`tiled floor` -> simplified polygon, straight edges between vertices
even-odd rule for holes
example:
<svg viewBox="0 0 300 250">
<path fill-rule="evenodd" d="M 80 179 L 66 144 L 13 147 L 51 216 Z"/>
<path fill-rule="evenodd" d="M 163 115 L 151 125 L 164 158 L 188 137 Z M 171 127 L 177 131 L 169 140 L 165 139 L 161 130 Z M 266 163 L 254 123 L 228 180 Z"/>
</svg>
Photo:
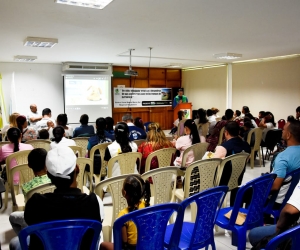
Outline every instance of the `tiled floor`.
<svg viewBox="0 0 300 250">
<path fill-rule="evenodd" d="M 5 211 L 4 206 L 0 211 L 0 238 L 2 250 L 8 250 L 9 248 L 9 242 L 11 238 L 15 236 L 15 234 L 12 229 L 8 219 L 9 215 L 12 211 L 11 203 L 9 201 L 9 205 L 7 209 Z M 220 229 L 219 228 L 219 232 L 215 234 L 215 238 L 216 248 L 219 250 L 226 250 L 235 249 L 237 248 L 231 245 L 231 240 L 230 236 L 225 236 L 224 230 Z M 266 168 L 257 166 L 259 165 L 258 161 L 256 161 L 256 165 L 254 169 L 251 169 L 249 165 L 248 164 L 246 172 L 244 176 L 243 183 L 245 183 L 261 175 L 261 173 L 269 171 L 270 162 L 266 160 Z M 104 203 L 109 203 L 109 197 L 104 199 Z M 250 245 L 251 244 L 247 243 L 247 249 L 250 249 Z M 4 197 L 4 194 L 1 195 Z"/>
</svg>

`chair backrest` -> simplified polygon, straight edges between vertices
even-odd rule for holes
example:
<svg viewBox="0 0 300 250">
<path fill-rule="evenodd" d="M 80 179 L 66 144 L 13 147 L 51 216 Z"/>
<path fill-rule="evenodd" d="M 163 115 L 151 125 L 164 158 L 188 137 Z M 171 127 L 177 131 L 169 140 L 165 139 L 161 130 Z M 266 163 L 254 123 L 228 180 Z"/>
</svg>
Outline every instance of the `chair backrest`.
<svg viewBox="0 0 300 250">
<path fill-rule="evenodd" d="M 249 134 L 248 132 L 247 142 L 250 146 L 251 144 L 251 137 L 254 132 L 255 138 L 255 142 L 253 148 L 254 151 L 256 151 L 260 150 L 260 146 L 262 138 L 263 129 L 261 128 L 255 128 L 251 130 L 250 130 Z"/>
<path fill-rule="evenodd" d="M 10 183 L 11 179 L 10 174 L 11 170 L 10 165 L 11 165 L 11 161 L 14 160 L 16 161 L 16 166 L 18 165 L 27 164 L 28 162 L 28 154 L 32 151 L 30 150 L 22 150 L 24 151 L 19 151 L 14 153 L 10 155 L 6 158 L 6 167 L 7 179 L 10 186 Z"/>
<path fill-rule="evenodd" d="M 206 152 L 209 145 L 209 143 L 197 143 L 189 147 L 183 152 L 182 161 L 182 166 L 184 167 L 186 165 L 186 161 L 188 156 L 188 153 L 191 151 L 193 151 L 194 157 L 194 161 L 196 161 L 201 160 L 204 155 Z"/>
<path fill-rule="evenodd" d="M 34 234 L 40 239 L 44 246 L 44 250 L 51 249 L 61 250 L 66 249 L 80 249 L 81 240 L 87 231 L 93 230 L 93 236 L 91 240 L 91 244 L 89 249 L 96 249 L 97 243 L 102 227 L 102 225 L 99 221 L 91 220 L 75 219 L 77 220 L 64 220 L 47 222 L 33 225 L 27 227 L 22 230 L 19 234 L 19 238 L 22 250 L 28 249 L 27 242 L 27 237 L 32 234 Z"/>
<path fill-rule="evenodd" d="M 116 220 L 113 227 L 114 245 L 114 249 L 122 249 L 122 231 L 121 229 L 126 222 L 132 220 L 136 226 L 137 230 L 137 244 L 136 249 L 140 250 L 159 249 L 164 249 L 164 239 L 166 228 L 170 218 L 173 213 L 181 211 L 181 205 L 176 203 L 170 203 L 168 204 L 161 204 L 137 210 L 122 216 Z"/>
<path fill-rule="evenodd" d="M 0 147 L 1 147 L 4 145 L 12 143 L 9 141 L 1 141 L 0 143 Z"/>
<path fill-rule="evenodd" d="M 186 120 L 187 119 L 183 119 L 178 123 L 177 132 L 177 136 L 179 137 L 184 135 L 184 124 Z"/>
<path fill-rule="evenodd" d="M 127 175 L 122 175 L 106 179 L 106 180 L 102 181 L 98 184 L 97 184 L 95 188 L 95 192 L 99 197 L 103 197 L 103 188 L 107 187 L 107 189 L 111 194 L 113 207 L 112 218 L 111 222 L 113 224 L 119 213 L 122 210 L 128 206 L 127 203 L 126 199 L 123 197 L 122 193 L 123 183 L 127 176 L 131 176 L 131 174 Z"/>
<path fill-rule="evenodd" d="M 188 167 L 186 168 L 184 188 L 184 198 L 187 198 L 198 192 L 214 187 L 215 187 L 215 177 L 217 169 L 220 164 L 222 160 L 217 158 L 212 158 L 214 159 L 209 159 L 201 160 L 194 162 Z"/>
<path fill-rule="evenodd" d="M 285 241 L 290 239 L 292 244 L 290 250 L 298 250 L 300 245 L 300 225 L 297 226 L 292 228 L 278 235 L 269 241 L 270 242 L 266 245 L 265 250 L 271 250 L 278 249 L 279 244 Z"/>
<path fill-rule="evenodd" d="M 134 141 L 137 145 L 138 148 L 143 142 L 146 142 L 146 139 L 141 139 L 139 140 L 134 140 L 133 143 Z"/>
<path fill-rule="evenodd" d="M 218 170 L 217 176 L 216 185 L 219 185 L 223 171 L 224 171 L 224 167 L 227 162 L 231 162 L 232 168 L 232 170 L 230 178 L 228 182 L 228 187 L 230 191 L 233 189 L 239 187 L 238 180 L 242 172 L 245 167 L 246 161 L 249 156 L 249 154 L 247 153 L 239 153 L 227 157 L 224 159 L 222 161 Z"/>
<path fill-rule="evenodd" d="M 255 227 L 263 225 L 263 213 L 264 205 L 269 194 L 274 181 L 277 175 L 275 174 L 266 174 L 251 181 L 240 187 L 238 191 L 229 221 L 229 225 L 233 226 L 235 225 L 236 219 L 246 191 L 252 188 L 252 195 L 251 202 L 248 208 L 248 212 L 245 221 L 243 225 L 247 229 L 251 229 Z"/>
<path fill-rule="evenodd" d="M 74 140 L 76 144 L 76 146 L 80 146 L 82 149 L 82 153 L 85 154 L 85 151 L 86 153 L 88 143 L 89 137 L 78 137 L 71 139 Z"/>
<path fill-rule="evenodd" d="M 51 184 L 53 183 L 50 183 L 46 184 L 40 185 L 32 189 L 28 192 L 27 193 L 25 197 L 25 202 L 27 202 L 30 197 L 35 193 L 43 194 L 48 193 L 53 193 L 56 188 L 57 187 Z"/>
<path fill-rule="evenodd" d="M 12 198 L 13 206 L 17 205 L 15 191 L 13 185 L 13 178 L 14 174 L 18 172 L 20 177 L 19 181 L 19 185 L 21 185 L 28 182 L 34 178 L 35 177 L 33 171 L 28 166 L 28 164 L 20 164 L 22 165 L 18 165 L 12 168 L 10 174 L 10 186 L 11 194 Z"/>
<path fill-rule="evenodd" d="M 105 151 L 107 147 L 107 146 L 111 144 L 111 142 L 106 143 L 98 144 L 93 147 L 92 148 L 90 152 L 90 159 L 94 159 L 95 152 L 98 150 L 99 150 L 101 159 L 101 170 L 100 172 L 101 176 L 106 176 L 106 174 L 107 162 L 105 161 L 104 160 Z"/>
<path fill-rule="evenodd" d="M 108 171 L 107 176 L 108 178 L 112 177 L 113 169 L 115 163 L 118 162 L 120 169 L 121 175 L 128 174 L 134 174 L 137 166 L 136 165 L 137 160 L 139 160 L 140 165 L 141 163 L 142 154 L 138 152 L 130 152 L 128 153 L 123 153 L 111 158 L 108 162 Z"/>
<path fill-rule="evenodd" d="M 290 198 L 294 190 L 299 182 L 300 178 L 300 168 L 297 169 L 287 174 L 285 178 L 286 179 L 292 178 L 290 184 L 290 185 L 285 195 L 283 202 L 282 202 L 279 210 L 277 210 L 277 215 L 281 214 L 280 213 L 280 212 L 286 204 L 287 202 Z M 267 205 L 264 210 L 265 210 L 266 213 L 271 213 L 275 217 L 274 210 L 273 212 L 273 207 L 278 195 L 279 191 L 279 190 L 275 193 L 273 193 Z"/>
<path fill-rule="evenodd" d="M 286 121 L 284 119 L 280 119 L 278 122 L 278 129 L 283 129 L 283 128 L 285 125 Z"/>
<path fill-rule="evenodd" d="M 33 148 L 43 148 L 48 152 L 50 150 L 50 146 L 51 142 L 50 140 L 38 139 L 34 140 L 30 140 L 25 142 L 27 144 L 29 144 L 33 146 Z"/>
<path fill-rule="evenodd" d="M 148 155 L 147 159 L 146 157 L 145 168 L 145 172 L 146 172 L 150 171 L 152 158 L 156 156 L 158 160 L 158 164 L 159 168 L 168 166 L 172 165 L 172 161 L 173 157 L 176 152 L 176 149 L 174 148 L 162 148 L 164 149 L 157 150 Z"/>
<path fill-rule="evenodd" d="M 221 145 L 223 141 L 224 132 L 225 128 L 225 126 L 221 128 L 223 129 L 220 130 L 219 136 L 218 145 Z"/>
<path fill-rule="evenodd" d="M 170 245 L 170 249 L 175 249 L 178 244 L 179 238 L 181 241 L 185 241 L 186 233 L 182 232 L 182 225 L 184 218 L 184 211 L 191 203 L 195 202 L 197 205 L 197 215 L 193 230 L 188 232 L 189 236 L 188 235 L 186 241 L 189 242 L 189 247 L 186 249 L 200 249 L 210 244 L 214 237 L 213 230 L 216 218 L 220 209 L 226 194 L 229 188 L 225 186 L 220 186 L 213 188 L 209 189 L 196 194 L 184 200 L 181 204 L 182 208 L 182 212 L 178 214 L 174 227 L 172 236 L 174 241 Z"/>
<path fill-rule="evenodd" d="M 151 177 L 152 178 L 153 186 L 153 193 L 151 193 L 151 196 L 154 196 L 154 205 L 164 203 L 169 203 L 171 199 L 170 195 L 172 190 L 171 183 L 173 179 L 173 176 L 177 176 L 178 167 L 166 167 L 164 168 L 160 168 L 148 171 L 142 175 L 142 179 L 146 180 Z"/>
<path fill-rule="evenodd" d="M 93 184 L 92 186 L 93 180 L 93 160 L 89 158 L 79 157 L 78 157 L 76 161 L 76 162 L 79 167 L 79 173 L 78 173 L 76 181 L 77 181 L 77 187 L 83 192 L 84 192 L 83 187 L 85 184 L 85 176 L 86 174 L 89 178 L 90 186 L 90 192 L 92 192 Z M 85 171 L 85 170 L 87 163 L 90 167 L 90 171 L 89 172 Z"/>
<path fill-rule="evenodd" d="M 282 135 L 282 129 L 271 129 L 273 130 L 268 130 L 266 134 L 265 140 L 265 144 L 267 148 L 268 149 L 272 151 L 273 151 L 275 146 L 281 141 Z"/>
<path fill-rule="evenodd" d="M 78 157 L 83 157 L 84 155 L 82 153 L 83 149 L 82 151 L 82 147 L 78 146 L 69 146 L 73 151 L 76 156 L 77 153 Z"/>
</svg>

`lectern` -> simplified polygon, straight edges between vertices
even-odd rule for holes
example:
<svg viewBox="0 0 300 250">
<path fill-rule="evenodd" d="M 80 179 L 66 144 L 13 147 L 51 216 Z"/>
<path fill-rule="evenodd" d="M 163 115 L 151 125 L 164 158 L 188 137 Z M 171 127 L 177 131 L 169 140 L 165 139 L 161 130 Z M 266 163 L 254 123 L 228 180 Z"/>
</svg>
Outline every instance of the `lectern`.
<svg viewBox="0 0 300 250">
<path fill-rule="evenodd" d="M 173 117 L 174 122 L 178 117 L 178 111 L 182 110 L 183 111 L 184 111 L 186 119 L 191 119 L 192 117 L 192 103 L 181 103 L 179 104 L 174 108 Z"/>
</svg>

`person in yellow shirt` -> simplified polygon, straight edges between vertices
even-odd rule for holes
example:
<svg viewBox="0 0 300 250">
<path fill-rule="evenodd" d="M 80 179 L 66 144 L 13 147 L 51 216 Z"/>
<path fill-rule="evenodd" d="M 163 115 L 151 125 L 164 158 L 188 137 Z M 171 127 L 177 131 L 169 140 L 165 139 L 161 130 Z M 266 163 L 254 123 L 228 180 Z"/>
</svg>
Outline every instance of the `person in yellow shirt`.
<svg viewBox="0 0 300 250">
<path fill-rule="evenodd" d="M 128 207 L 120 211 L 118 218 L 133 211 L 147 207 L 150 205 L 150 184 L 148 181 L 144 181 L 139 175 L 131 175 L 126 178 L 123 185 L 122 194 L 127 201 Z M 127 221 L 122 228 L 123 249 L 130 250 L 136 249 L 137 237 L 137 230 L 135 224 L 131 221 Z"/>
</svg>

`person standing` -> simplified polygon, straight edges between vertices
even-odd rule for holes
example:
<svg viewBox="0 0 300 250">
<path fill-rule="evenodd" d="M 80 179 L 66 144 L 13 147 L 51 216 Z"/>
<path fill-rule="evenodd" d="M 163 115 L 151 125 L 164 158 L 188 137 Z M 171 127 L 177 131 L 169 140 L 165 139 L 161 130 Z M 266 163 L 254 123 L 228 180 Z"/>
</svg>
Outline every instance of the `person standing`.
<svg viewBox="0 0 300 250">
<path fill-rule="evenodd" d="M 31 104 L 30 107 L 30 111 L 27 116 L 27 120 L 28 120 L 31 126 L 36 126 L 36 123 L 42 119 L 43 117 L 37 110 L 37 105 L 35 104 Z"/>
<path fill-rule="evenodd" d="M 178 95 L 174 97 L 173 103 L 172 107 L 175 108 L 178 104 L 182 103 L 186 103 L 188 102 L 188 98 L 184 95 L 183 94 L 183 89 L 181 88 L 179 89 L 178 90 Z"/>
</svg>

